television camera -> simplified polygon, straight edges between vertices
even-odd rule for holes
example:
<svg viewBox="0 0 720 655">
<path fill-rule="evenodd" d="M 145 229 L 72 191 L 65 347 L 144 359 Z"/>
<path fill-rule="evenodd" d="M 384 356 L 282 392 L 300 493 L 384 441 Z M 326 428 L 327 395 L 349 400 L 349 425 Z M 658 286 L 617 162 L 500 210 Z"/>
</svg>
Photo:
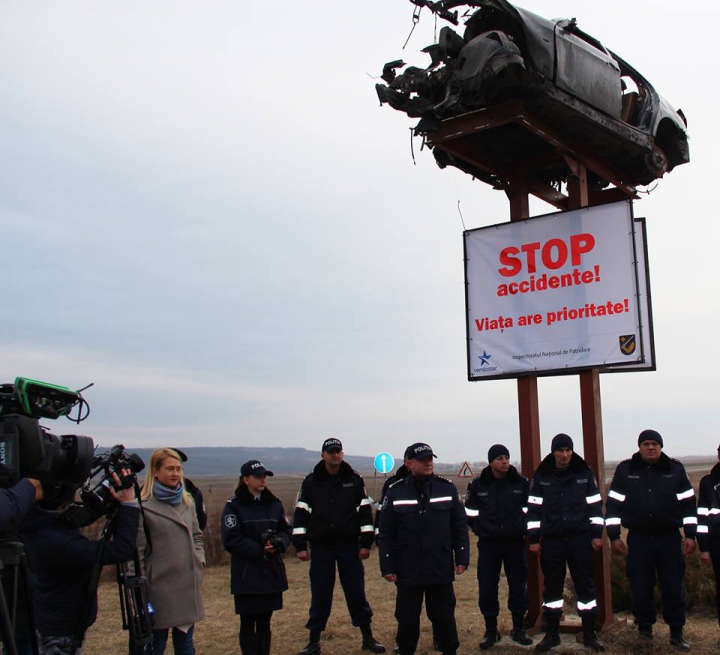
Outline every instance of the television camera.
<svg viewBox="0 0 720 655">
<path fill-rule="evenodd" d="M 63 511 L 63 519 L 73 527 L 87 526 L 103 516 L 108 517 L 101 538 L 101 553 L 106 541 L 113 533 L 114 521 L 119 505 L 110 492 L 111 486 L 117 490 L 134 487 L 139 497 L 136 474 L 145 467 L 141 457 L 126 452 L 123 445 L 117 445 L 104 453 L 95 456 L 92 437 L 73 434 L 55 435 L 39 424 L 40 419 L 57 419 L 63 416 L 79 424 L 89 416 L 89 406 L 81 394 L 88 386 L 78 391 L 36 380 L 18 377 L 14 383 L 0 384 L 0 488 L 13 486 L 23 477 L 38 479 L 43 487 L 43 505 L 53 509 L 63 504 L 80 488 L 80 502 L 71 504 Z M 131 655 L 152 652 L 152 627 L 147 605 L 147 580 L 138 574 L 131 574 L 127 564 L 117 565 L 117 581 L 120 592 L 123 628 L 129 631 L 129 651 Z M 3 609 L 2 630 L 9 655 L 16 653 L 14 616 L 20 611 L 28 615 L 30 627 L 34 624 L 31 604 L 26 601 L 26 607 L 17 607 L 18 583 L 23 585 L 26 600 L 29 596 L 25 556 L 23 546 L 8 535 L 0 535 L 0 568 L 5 578 L 15 581 L 9 595 L 14 605 L 10 607 L 0 585 L 0 605 Z M 91 577 L 91 586 L 96 590 L 101 569 L 99 557 Z M 137 550 L 134 557 L 135 573 L 141 571 Z M 79 641 L 83 631 L 78 628 Z M 88 600 L 84 612 L 91 606 Z M 30 637 L 35 638 L 33 627 Z M 76 409 L 76 417 L 70 415 Z"/>
</svg>

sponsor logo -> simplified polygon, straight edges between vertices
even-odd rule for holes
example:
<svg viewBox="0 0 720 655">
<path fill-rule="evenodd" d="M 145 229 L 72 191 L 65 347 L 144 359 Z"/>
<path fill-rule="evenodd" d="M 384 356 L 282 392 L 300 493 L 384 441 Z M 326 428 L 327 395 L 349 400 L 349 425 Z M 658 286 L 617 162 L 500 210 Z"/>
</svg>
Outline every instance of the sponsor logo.
<svg viewBox="0 0 720 655">
<path fill-rule="evenodd" d="M 626 355 L 631 355 L 635 352 L 636 348 L 636 337 L 633 333 L 632 335 L 623 335 L 619 337 L 619 344 L 621 352 Z"/>
<path fill-rule="evenodd" d="M 237 518 L 234 514 L 229 514 L 225 516 L 225 523 L 226 527 L 230 528 L 234 528 L 237 524 Z"/>
<path fill-rule="evenodd" d="M 480 366 L 472 369 L 474 374 L 493 372 L 498 370 L 496 366 L 491 365 L 489 360 L 491 359 L 492 355 L 488 354 L 484 348 L 483 350 L 483 355 L 476 355 L 480 360 Z"/>
</svg>

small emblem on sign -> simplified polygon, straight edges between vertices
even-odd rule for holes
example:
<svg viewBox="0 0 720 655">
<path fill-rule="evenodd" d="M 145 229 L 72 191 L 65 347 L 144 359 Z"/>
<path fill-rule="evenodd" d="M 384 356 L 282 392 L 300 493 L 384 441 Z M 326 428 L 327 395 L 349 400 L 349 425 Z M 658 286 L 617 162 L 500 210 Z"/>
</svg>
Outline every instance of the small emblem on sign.
<svg viewBox="0 0 720 655">
<path fill-rule="evenodd" d="M 635 352 L 636 346 L 636 337 L 633 333 L 633 335 L 624 335 L 619 337 L 619 341 L 620 349 L 625 355 L 631 355 Z"/>
</svg>

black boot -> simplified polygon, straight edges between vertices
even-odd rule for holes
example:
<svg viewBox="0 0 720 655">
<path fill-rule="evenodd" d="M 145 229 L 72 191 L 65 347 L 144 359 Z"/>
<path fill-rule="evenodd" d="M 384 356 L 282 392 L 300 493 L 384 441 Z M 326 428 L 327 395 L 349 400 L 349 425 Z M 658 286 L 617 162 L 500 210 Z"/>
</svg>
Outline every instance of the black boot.
<svg viewBox="0 0 720 655">
<path fill-rule="evenodd" d="M 319 642 L 321 631 L 317 630 L 311 630 L 310 633 L 309 641 L 305 648 L 296 655 L 320 655 L 321 649 Z"/>
<path fill-rule="evenodd" d="M 674 647 L 681 651 L 690 651 L 690 646 L 684 637 L 683 629 L 682 626 L 675 627 L 671 626 L 670 629 L 671 636 L 670 637 L 670 644 Z"/>
<path fill-rule="evenodd" d="M 241 633 L 239 635 L 239 642 L 240 648 L 242 655 L 258 655 L 256 648 L 256 636 L 254 633 L 245 635 Z"/>
<path fill-rule="evenodd" d="M 644 624 L 640 623 L 638 626 L 638 633 L 641 638 L 649 641 L 653 639 L 653 629 L 652 624 Z"/>
<path fill-rule="evenodd" d="M 587 647 L 598 652 L 602 652 L 605 650 L 605 646 L 598 636 L 595 629 L 595 614 L 590 615 L 584 614 L 581 616 L 583 636 L 583 644 Z"/>
<path fill-rule="evenodd" d="M 271 645 L 271 632 L 270 631 L 263 633 L 259 633 L 256 635 L 257 639 L 257 655 L 270 655 Z"/>
<path fill-rule="evenodd" d="M 560 616 L 559 614 L 546 615 L 546 632 L 543 638 L 535 647 L 535 652 L 548 652 L 553 648 L 560 645 L 561 641 L 559 632 Z"/>
<path fill-rule="evenodd" d="M 384 646 L 376 641 L 372 634 L 371 624 L 364 624 L 359 626 L 362 634 L 362 650 L 366 650 L 372 653 L 385 653 L 386 651 Z"/>
<path fill-rule="evenodd" d="M 511 637 L 513 641 L 522 645 L 532 645 L 533 641 L 528 635 L 524 627 L 524 614 L 514 613 L 512 615 L 513 627 Z"/>
<path fill-rule="evenodd" d="M 480 642 L 479 647 L 482 650 L 490 649 L 495 643 L 500 642 L 501 636 L 497 628 L 497 616 L 484 616 L 486 628 L 483 641 Z"/>
</svg>

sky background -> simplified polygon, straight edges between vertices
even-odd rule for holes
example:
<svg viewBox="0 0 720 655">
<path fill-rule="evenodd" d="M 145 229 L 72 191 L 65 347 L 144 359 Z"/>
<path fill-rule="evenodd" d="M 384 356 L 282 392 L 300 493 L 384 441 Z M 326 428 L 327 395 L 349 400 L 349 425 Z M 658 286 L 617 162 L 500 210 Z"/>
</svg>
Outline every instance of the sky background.
<svg viewBox="0 0 720 655">
<path fill-rule="evenodd" d="M 0 350 L 2 383 L 21 375 L 75 388 L 96 383 L 86 394 L 92 416 L 76 430 L 105 445 L 120 442 L 129 447 L 216 445 L 319 447 L 327 436 L 342 438 L 346 454 L 372 455 L 383 449 L 399 455 L 410 442 L 428 441 L 443 461 L 482 460 L 491 444 L 503 441 L 519 457 L 516 381 L 467 382 L 462 234 L 458 200 L 468 229 L 509 220 L 507 197 L 456 170 L 438 170 L 431 153 L 416 148 L 412 163 L 409 128 L 417 122 L 377 102 L 373 80 L 393 58 L 424 67 L 430 60 L 419 50 L 433 42 L 434 20 L 426 10 L 404 51 L 414 7 L 406 0 L 369 0 L 365 2 L 154 1 L 94 2 L 5 0 L 0 6 L 0 228 L 4 285 Z M 692 162 L 673 171 L 635 205 L 635 215 L 647 217 L 658 371 L 601 376 L 606 458 L 629 457 L 641 429 L 654 428 L 665 437 L 665 452 L 673 456 L 713 454 L 718 443 L 717 322 L 720 318 L 717 199 L 718 90 L 713 73 L 720 5 L 702 0 L 610 2 L 526 0 L 520 5 L 548 18 L 577 17 L 579 25 L 637 68 L 688 118 Z M 571 434 L 582 453 L 578 377 L 540 379 L 540 420 L 543 453 L 557 431 Z M 57 433 L 73 432 L 75 426 L 62 420 L 45 424 Z M 535 200 L 533 215 L 552 210 Z"/>
</svg>

